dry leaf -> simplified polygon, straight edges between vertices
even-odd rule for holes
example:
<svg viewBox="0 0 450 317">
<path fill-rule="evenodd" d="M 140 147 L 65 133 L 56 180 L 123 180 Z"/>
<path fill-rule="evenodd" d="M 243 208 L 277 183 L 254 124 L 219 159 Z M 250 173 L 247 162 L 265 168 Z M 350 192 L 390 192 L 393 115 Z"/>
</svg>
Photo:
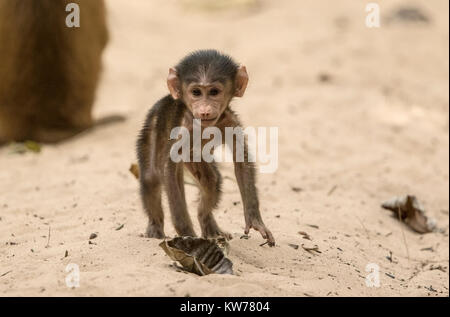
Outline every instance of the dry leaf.
<svg viewBox="0 0 450 317">
<path fill-rule="evenodd" d="M 436 224 L 434 220 L 428 218 L 425 214 L 425 210 L 418 201 L 416 197 L 412 195 L 408 195 L 406 196 L 393 198 L 383 203 L 382 206 L 384 208 L 392 211 L 403 221 L 414 230 L 419 233 L 424 233 L 431 232 L 436 228 Z"/>
<path fill-rule="evenodd" d="M 22 143 L 16 143 L 14 142 L 10 144 L 10 152 L 13 154 L 23 154 L 27 152 L 41 153 L 41 146 L 38 142 L 28 140 Z"/>
<path fill-rule="evenodd" d="M 392 22 L 415 23 L 430 23 L 431 21 L 430 17 L 425 13 L 425 11 L 418 7 L 410 6 L 406 5 L 398 8 L 394 11 L 388 16 L 388 22 Z"/>
<path fill-rule="evenodd" d="M 177 261 L 188 271 L 202 276 L 213 273 L 224 274 L 233 274 L 232 263 L 226 256 L 228 252 L 228 244 L 224 238 L 210 239 L 187 237 L 177 237 L 170 240 L 165 240 L 159 245 L 173 261 Z"/>
<path fill-rule="evenodd" d="M 186 172 L 188 173 L 184 173 L 184 183 L 189 185 L 198 186 L 195 179 L 191 174 L 190 172 Z M 130 165 L 129 172 L 133 174 L 137 180 L 138 178 L 139 180 L 139 168 L 137 164 L 135 163 L 134 163 Z M 187 171 L 186 167 L 185 170 Z"/>
<path fill-rule="evenodd" d="M 134 175 L 136 179 L 139 179 L 139 169 L 137 164 L 131 164 L 130 168 L 129 169 L 130 172 Z"/>
</svg>

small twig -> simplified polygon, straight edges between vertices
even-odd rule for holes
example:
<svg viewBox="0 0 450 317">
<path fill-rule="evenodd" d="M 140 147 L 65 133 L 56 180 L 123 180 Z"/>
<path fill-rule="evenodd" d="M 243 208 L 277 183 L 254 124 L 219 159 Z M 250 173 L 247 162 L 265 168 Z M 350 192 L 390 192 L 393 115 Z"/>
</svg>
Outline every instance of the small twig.
<svg viewBox="0 0 450 317">
<path fill-rule="evenodd" d="M 363 222 L 361 221 L 359 217 L 356 216 L 357 220 L 358 220 L 365 231 L 368 239 L 369 241 L 369 246 L 371 242 L 369 233 Z"/>
<path fill-rule="evenodd" d="M 393 279 L 395 279 L 395 276 L 389 273 L 386 273 L 385 271 L 385 275 Z"/>
<path fill-rule="evenodd" d="M 403 228 L 402 222 L 403 222 L 401 218 L 401 211 L 399 206 L 398 208 L 398 217 L 400 222 L 400 226 L 404 242 L 407 254 L 408 264 L 410 260 L 410 258 L 409 251 L 407 243 L 405 234 Z"/>
<path fill-rule="evenodd" d="M 308 240 L 312 240 L 308 233 L 307 233 L 303 231 L 299 231 L 298 233 L 303 236 L 303 238 Z"/>
<path fill-rule="evenodd" d="M 392 255 L 392 251 L 389 251 L 389 256 L 386 256 L 386 257 L 392 264 L 393 260 Z"/>
<path fill-rule="evenodd" d="M 8 271 L 4 273 L 1 275 L 0 276 L 1 277 L 2 277 L 10 273 L 11 272 L 13 271 L 11 270 L 9 271 Z"/>
<path fill-rule="evenodd" d="M 265 242 L 259 245 L 262 246 L 263 246 L 269 243 L 269 241 L 267 241 Z"/>
<path fill-rule="evenodd" d="M 318 253 L 323 253 L 318 249 L 320 248 L 316 245 L 313 246 L 315 247 L 305 247 L 304 244 L 301 244 L 301 247 L 306 251 L 313 254 L 311 251 L 314 251 Z"/>
<path fill-rule="evenodd" d="M 124 226 L 124 224 L 122 224 L 118 226 L 115 230 L 117 231 L 121 230 Z"/>
<path fill-rule="evenodd" d="M 430 285 L 430 287 L 425 287 L 425 289 L 426 289 L 433 292 L 437 292 L 437 290 L 432 287 L 434 286 Z"/>
<path fill-rule="evenodd" d="M 329 191 L 327 194 L 327 196 L 328 196 L 332 195 L 335 190 L 336 190 L 338 186 L 336 185 L 334 185 Z"/>
<path fill-rule="evenodd" d="M 48 240 L 47 243 L 46 248 L 49 247 L 50 238 L 51 234 L 51 227 L 49 226 L 48 236 Z"/>
<path fill-rule="evenodd" d="M 428 269 L 431 271 L 434 270 L 438 270 L 445 273 L 447 272 L 445 268 L 440 265 L 435 267 L 436 266 L 430 265 L 432 266 Z"/>
</svg>

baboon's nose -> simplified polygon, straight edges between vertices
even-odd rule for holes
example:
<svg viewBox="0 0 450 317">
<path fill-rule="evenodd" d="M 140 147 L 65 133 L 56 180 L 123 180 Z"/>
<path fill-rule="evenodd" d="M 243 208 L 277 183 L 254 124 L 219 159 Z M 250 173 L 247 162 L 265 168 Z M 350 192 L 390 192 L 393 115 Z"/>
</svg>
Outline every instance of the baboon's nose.
<svg viewBox="0 0 450 317">
<path fill-rule="evenodd" d="M 208 110 L 203 110 L 199 112 L 200 116 L 200 119 L 205 120 L 211 119 L 210 118 L 211 112 Z"/>
</svg>

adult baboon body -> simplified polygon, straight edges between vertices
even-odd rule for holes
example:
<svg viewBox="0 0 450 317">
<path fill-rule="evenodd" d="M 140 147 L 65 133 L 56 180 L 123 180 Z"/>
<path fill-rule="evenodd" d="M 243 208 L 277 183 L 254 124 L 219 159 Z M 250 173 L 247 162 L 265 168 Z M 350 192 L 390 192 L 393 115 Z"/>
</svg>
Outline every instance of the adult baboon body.
<svg viewBox="0 0 450 317">
<path fill-rule="evenodd" d="M 0 144 L 9 141 L 20 141 L 28 139 L 44 142 L 55 142 L 60 141 L 88 128 L 93 125 L 92 108 L 101 69 L 101 56 L 108 40 L 104 2 L 100 0 L 0 0 Z M 80 10 L 80 27 L 69 28 L 66 24 L 66 17 L 71 12 L 66 12 L 66 5 L 71 2 L 78 3 Z"/>
</svg>

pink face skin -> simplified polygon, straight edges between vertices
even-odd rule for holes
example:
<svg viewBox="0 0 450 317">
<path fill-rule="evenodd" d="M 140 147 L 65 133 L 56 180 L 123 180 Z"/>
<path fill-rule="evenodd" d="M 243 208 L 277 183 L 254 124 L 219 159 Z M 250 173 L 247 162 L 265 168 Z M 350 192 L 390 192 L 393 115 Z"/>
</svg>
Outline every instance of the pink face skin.
<svg viewBox="0 0 450 317">
<path fill-rule="evenodd" d="M 235 92 L 231 91 L 231 82 L 226 83 L 225 85 L 220 82 L 207 82 L 203 81 L 197 82 L 193 82 L 187 85 L 183 82 L 181 86 L 175 69 L 171 68 L 167 80 L 167 84 L 172 97 L 175 99 L 183 98 L 184 102 L 193 115 L 194 119 L 201 119 L 202 126 L 206 127 L 215 125 L 232 98 L 234 96 L 239 97 L 243 97 L 248 81 L 248 77 L 245 66 L 240 66 L 235 79 Z"/>
<path fill-rule="evenodd" d="M 214 82 L 212 83 L 192 83 L 183 88 L 183 98 L 190 111 L 191 111 L 195 119 L 201 119 L 202 126 L 213 126 L 226 108 L 230 98 L 226 98 L 229 96 L 230 84 L 225 86 L 219 82 Z"/>
</svg>

